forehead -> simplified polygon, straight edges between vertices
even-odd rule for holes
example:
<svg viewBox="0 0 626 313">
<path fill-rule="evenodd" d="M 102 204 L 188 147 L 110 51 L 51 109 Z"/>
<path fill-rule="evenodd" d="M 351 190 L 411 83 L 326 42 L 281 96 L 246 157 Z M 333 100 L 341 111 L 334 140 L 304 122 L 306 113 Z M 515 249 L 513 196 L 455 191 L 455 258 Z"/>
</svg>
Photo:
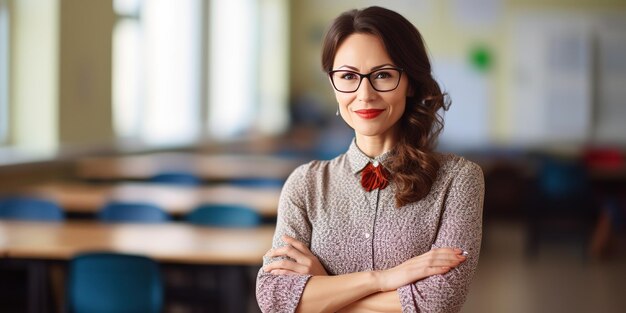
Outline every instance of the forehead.
<svg viewBox="0 0 626 313">
<path fill-rule="evenodd" d="M 377 66 L 384 64 L 393 64 L 393 63 L 384 46 L 382 41 L 375 35 L 359 33 L 355 33 L 348 36 L 340 45 L 336 52 L 333 64 L 333 69 L 346 65 L 358 68 L 362 71 L 365 71 Z"/>
</svg>

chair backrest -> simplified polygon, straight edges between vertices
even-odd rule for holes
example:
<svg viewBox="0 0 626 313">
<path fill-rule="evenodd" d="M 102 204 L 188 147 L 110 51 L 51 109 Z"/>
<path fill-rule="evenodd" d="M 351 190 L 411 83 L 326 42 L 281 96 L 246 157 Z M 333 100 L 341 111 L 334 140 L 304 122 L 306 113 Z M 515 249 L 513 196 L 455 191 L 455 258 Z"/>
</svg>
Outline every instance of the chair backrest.
<svg viewBox="0 0 626 313">
<path fill-rule="evenodd" d="M 158 265 L 151 259 L 147 257 L 112 253 L 86 253 L 75 257 L 70 261 L 67 294 L 68 311 L 72 313 L 108 313 L 112 312 L 126 313 L 142 312 L 149 313 L 157 313 L 162 311 L 163 303 L 163 285 Z"/>
<path fill-rule="evenodd" d="M 204 204 L 199 206 L 186 216 L 187 221 L 194 224 L 199 225 L 222 227 L 255 227 L 261 224 L 262 220 L 260 214 L 253 209 L 242 205 L 218 204 Z"/>
<path fill-rule="evenodd" d="M 99 220 L 106 222 L 121 222 L 144 223 L 160 223 L 169 221 L 170 219 L 169 215 L 159 207 L 155 205 L 146 203 L 142 203 L 120 202 L 114 201 L 106 204 L 99 212 Z"/>
<path fill-rule="evenodd" d="M 583 164 L 577 160 L 560 159 L 555 157 L 543 157 L 540 161 L 539 184 L 540 190 L 547 196 L 555 198 L 569 197 L 584 192 L 588 189 L 588 179 L 586 171 Z"/>
<path fill-rule="evenodd" d="M 194 174 L 183 172 L 164 172 L 156 175 L 150 178 L 149 181 L 154 183 L 167 184 L 179 185 L 188 186 L 198 186 L 202 184 L 202 180 Z"/>
<path fill-rule="evenodd" d="M 17 197 L 11 197 L 0 200 L 0 219 L 22 220 L 35 221 L 60 221 L 64 220 L 64 214 L 61 208 L 56 203 L 46 200 L 21 196 Z"/>
</svg>

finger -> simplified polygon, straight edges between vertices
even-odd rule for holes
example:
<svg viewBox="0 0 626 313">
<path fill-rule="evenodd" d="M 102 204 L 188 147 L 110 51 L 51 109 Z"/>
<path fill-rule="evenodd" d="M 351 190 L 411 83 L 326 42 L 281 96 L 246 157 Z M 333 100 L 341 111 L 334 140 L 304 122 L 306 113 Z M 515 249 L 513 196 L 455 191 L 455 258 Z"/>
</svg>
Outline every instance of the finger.
<svg viewBox="0 0 626 313">
<path fill-rule="evenodd" d="M 268 256 L 270 257 L 287 256 L 295 260 L 296 262 L 301 263 L 307 258 L 307 256 L 297 249 L 290 245 L 286 245 L 278 248 L 271 251 Z"/>
<path fill-rule="evenodd" d="M 297 249 L 288 243 L 287 245 L 279 247 L 268 252 L 268 256 L 272 257 L 281 256 L 286 256 L 290 254 L 298 255 L 298 252 L 302 253 Z"/>
<path fill-rule="evenodd" d="M 433 250 L 431 254 L 434 256 L 432 257 L 441 258 L 450 258 L 462 260 L 465 260 L 469 254 L 469 253 L 463 250 L 459 249 L 456 249 L 445 248 L 441 249 Z"/>
<path fill-rule="evenodd" d="M 446 255 L 463 256 L 467 256 L 468 254 L 467 252 L 461 249 L 457 248 L 436 248 L 431 250 L 430 249 L 429 253 L 435 255 Z"/>
<path fill-rule="evenodd" d="M 431 260 L 444 261 L 448 261 L 455 262 L 459 263 L 464 261 L 468 258 L 461 254 L 438 254 L 440 255 L 436 255 L 432 256 Z"/>
<path fill-rule="evenodd" d="M 289 270 L 293 271 L 298 267 L 296 262 L 292 261 L 284 259 L 286 260 L 280 260 L 272 262 L 262 267 L 265 272 L 270 272 L 273 270 Z"/>
<path fill-rule="evenodd" d="M 421 262 L 421 264 L 417 265 L 420 268 L 431 268 L 450 267 L 456 267 L 462 262 L 458 260 L 434 259 L 433 259 L 425 262 Z"/>
<path fill-rule="evenodd" d="M 303 253 L 308 254 L 312 254 L 308 246 L 292 237 L 285 235 L 284 234 L 283 239 L 283 240 L 289 244 Z"/>
<path fill-rule="evenodd" d="M 437 254 L 433 254 L 431 257 L 432 259 L 447 260 L 459 260 L 463 261 L 467 258 L 465 255 L 461 254 L 441 253 Z"/>
<path fill-rule="evenodd" d="M 448 272 L 453 268 L 451 267 L 431 267 L 426 270 L 428 276 L 444 274 Z"/>
<path fill-rule="evenodd" d="M 280 260 L 273 262 L 263 267 L 264 272 L 270 272 L 273 270 L 287 270 L 303 274 L 307 272 L 307 268 L 304 266 L 295 262 L 288 260 Z"/>
<path fill-rule="evenodd" d="M 466 257 L 462 255 L 458 254 L 451 253 L 450 251 L 437 251 L 433 250 L 428 252 L 413 259 L 416 264 L 424 264 L 428 266 L 434 266 L 435 262 L 448 261 L 458 262 L 465 261 Z"/>
<path fill-rule="evenodd" d="M 464 250 L 457 248 L 446 247 L 444 248 L 435 248 L 430 250 L 431 253 L 436 254 L 454 254 L 458 255 L 463 253 L 465 251 Z"/>
<path fill-rule="evenodd" d="M 414 261 L 412 267 L 416 268 L 439 267 L 456 267 L 461 263 L 466 260 L 455 256 L 447 254 L 449 255 L 432 255 L 417 259 Z"/>
</svg>

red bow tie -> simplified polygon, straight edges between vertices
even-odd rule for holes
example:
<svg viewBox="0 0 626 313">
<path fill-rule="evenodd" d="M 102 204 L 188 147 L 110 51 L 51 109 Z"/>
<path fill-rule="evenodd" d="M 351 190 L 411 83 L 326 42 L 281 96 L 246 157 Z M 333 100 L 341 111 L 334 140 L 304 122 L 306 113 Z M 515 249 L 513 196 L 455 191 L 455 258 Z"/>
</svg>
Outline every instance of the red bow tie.
<svg viewBox="0 0 626 313">
<path fill-rule="evenodd" d="M 381 164 L 376 161 L 373 161 L 376 163 L 376 167 L 372 162 L 368 163 L 361 173 L 361 184 L 366 191 L 369 192 L 373 190 L 378 188 L 381 190 L 387 187 L 389 183 L 389 173 Z"/>
</svg>

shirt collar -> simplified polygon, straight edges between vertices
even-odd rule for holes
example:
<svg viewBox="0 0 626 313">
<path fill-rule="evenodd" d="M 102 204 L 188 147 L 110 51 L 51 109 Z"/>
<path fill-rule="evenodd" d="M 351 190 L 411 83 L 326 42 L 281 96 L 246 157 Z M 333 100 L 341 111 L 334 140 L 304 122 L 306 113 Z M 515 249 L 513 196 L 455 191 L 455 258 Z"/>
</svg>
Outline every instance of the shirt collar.
<svg viewBox="0 0 626 313">
<path fill-rule="evenodd" d="M 351 143 L 349 148 L 347 152 L 348 161 L 350 165 L 353 175 L 359 172 L 368 164 L 366 163 L 377 161 L 385 166 L 388 171 L 389 167 L 385 164 L 390 161 L 390 156 L 392 155 L 392 151 L 388 151 L 374 158 L 369 157 L 360 150 L 356 143 L 356 139 L 354 138 Z"/>
</svg>

